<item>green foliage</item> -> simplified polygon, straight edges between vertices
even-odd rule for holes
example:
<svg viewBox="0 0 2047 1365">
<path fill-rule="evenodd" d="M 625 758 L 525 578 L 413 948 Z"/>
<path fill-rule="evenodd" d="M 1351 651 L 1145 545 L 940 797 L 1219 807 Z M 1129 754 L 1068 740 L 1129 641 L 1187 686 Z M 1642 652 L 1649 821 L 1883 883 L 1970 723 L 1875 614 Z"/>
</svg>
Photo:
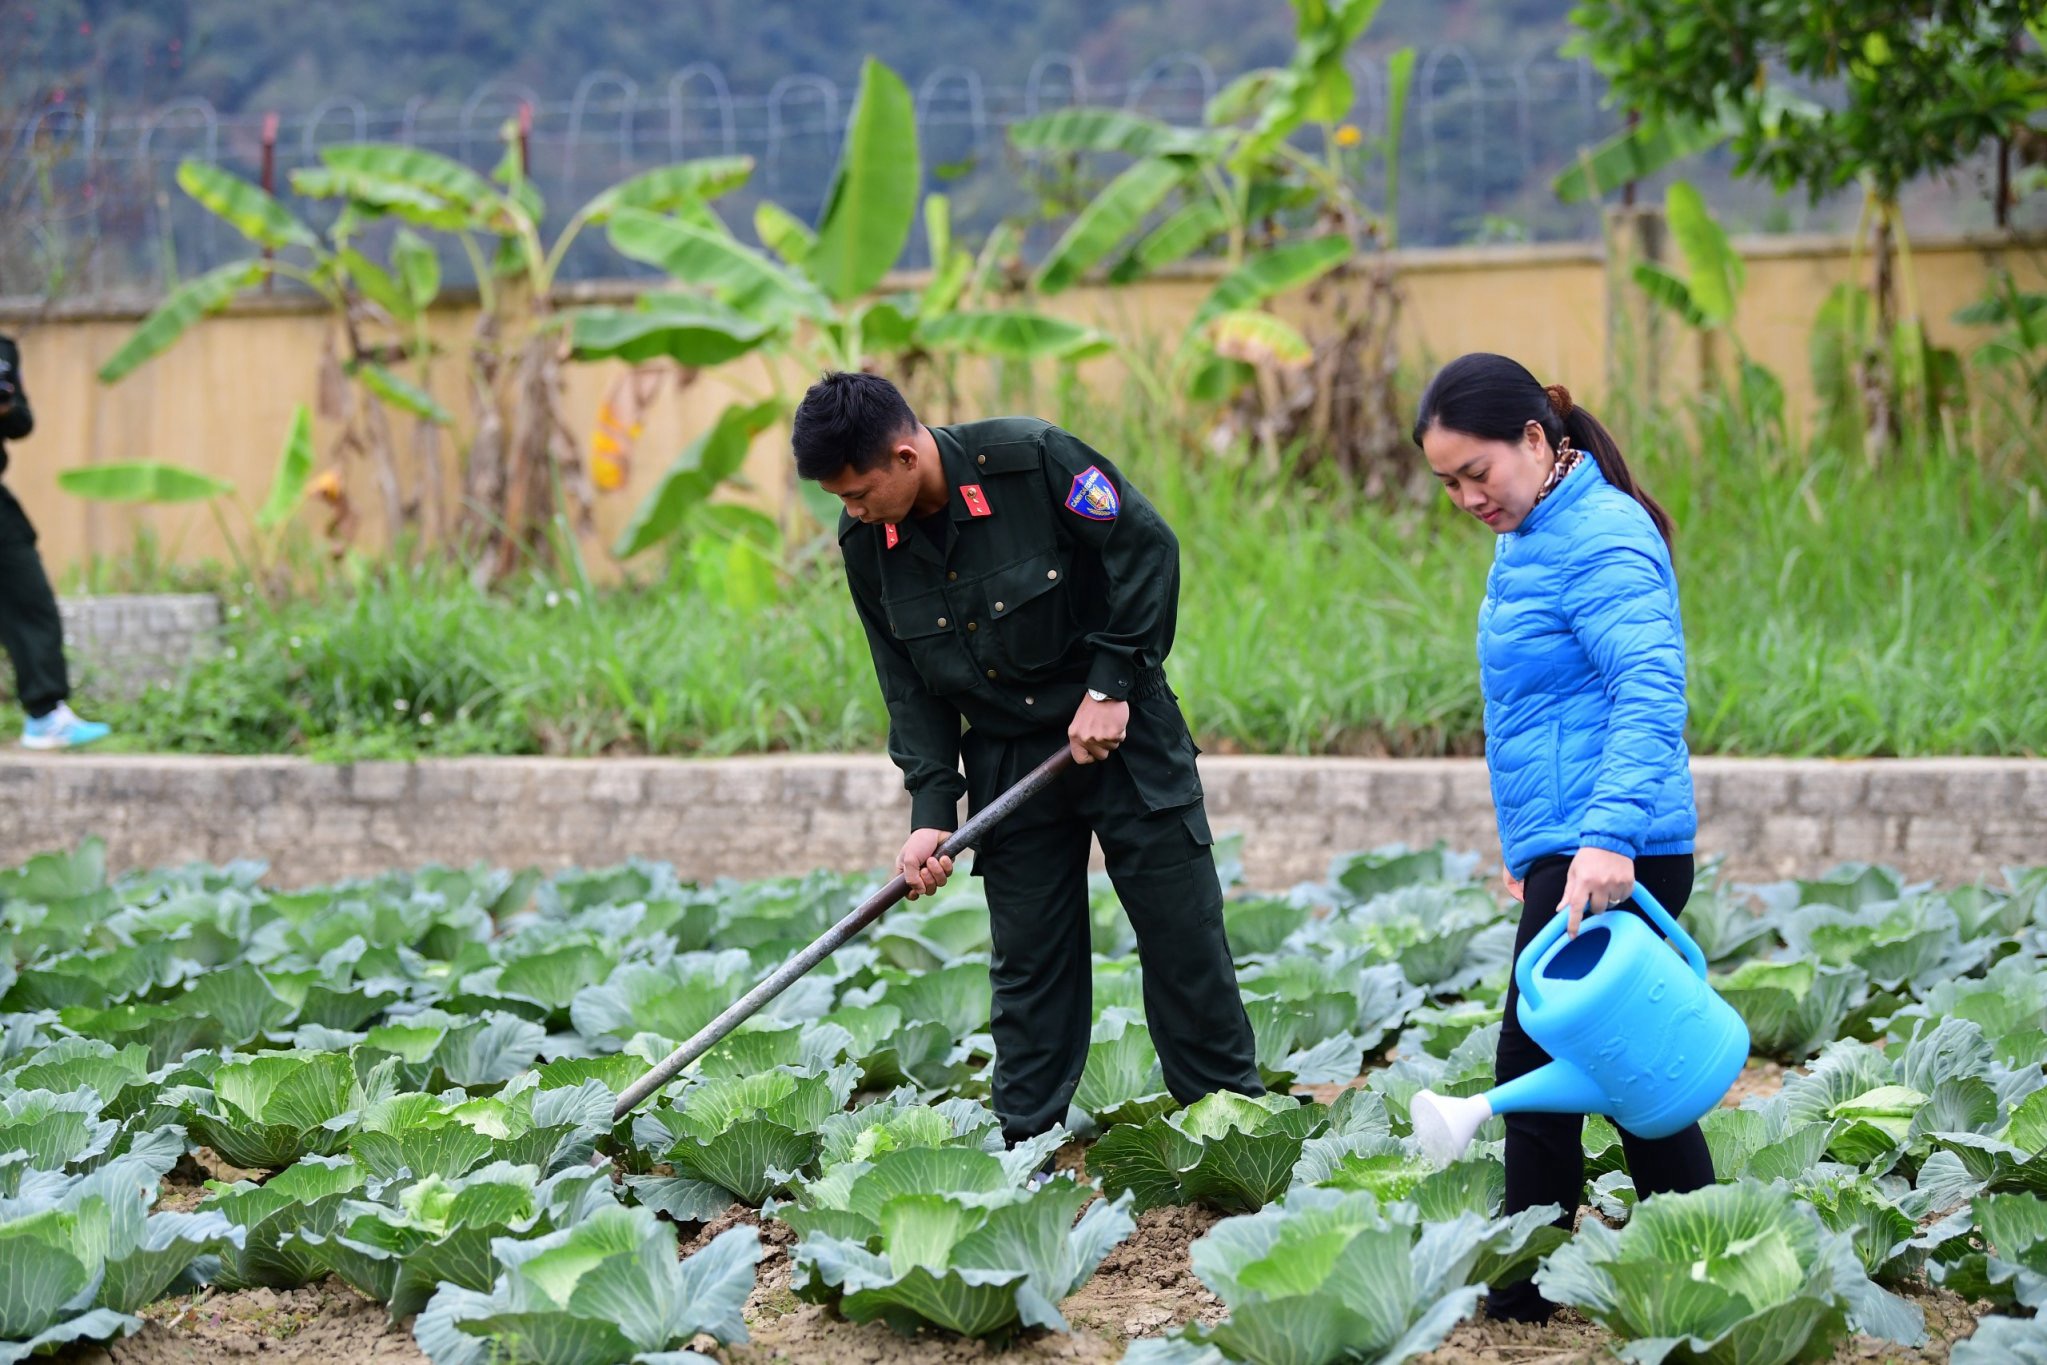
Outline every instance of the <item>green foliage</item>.
<svg viewBox="0 0 2047 1365">
<path fill-rule="evenodd" d="M 1402 1362 L 1434 1349 L 1460 1320 L 1474 1313 L 1489 1276 L 1499 1275 L 1520 1260 L 1530 1246 L 1550 1245 L 1542 1219 L 1553 1205 L 1513 1219 L 1489 1220 L 1468 1212 L 1448 1221 L 1422 1223 L 1412 1205 L 1383 1205 L 1370 1194 L 1306 1189 L 1257 1214 L 1225 1219 L 1192 1247 L 1195 1273 L 1229 1308 L 1229 1317 L 1212 1327 L 1194 1326 L 1135 1344 L 1126 1359 L 1137 1365 L 1200 1365 L 1228 1360 L 1277 1365 L 1325 1365 L 1338 1361 Z"/>
<path fill-rule="evenodd" d="M 736 1344 L 748 1339 L 742 1313 L 761 1253 L 756 1229 L 733 1227 L 687 1258 L 678 1258 L 675 1228 L 643 1208 L 602 1208 L 570 1228 L 525 1240 L 500 1240 L 491 1249 L 504 1268 L 488 1293 L 445 1283 L 421 1312 L 415 1331 L 420 1345 L 435 1365 L 478 1365 L 498 1358 L 534 1358 L 588 1365 L 674 1350 L 700 1334 Z"/>
<path fill-rule="evenodd" d="M 1582 0 L 1571 17 L 1583 36 L 1577 47 L 1608 77 L 1615 102 L 1670 130 L 1716 125 L 1727 131 L 1740 170 L 1766 178 L 1782 191 L 1801 186 L 1812 198 L 1866 176 L 1886 204 L 1912 179 L 1949 170 L 2024 123 L 2041 105 L 2047 57 L 2024 36 L 2038 9 L 2022 0 L 1927 6 L 1905 0 L 1853 0 L 1818 8 L 1792 0 L 1745 0 L 1707 10 L 1683 0 Z M 1816 101 L 1788 91 L 1792 81 L 1829 85 L 1838 97 Z"/>
<path fill-rule="evenodd" d="M 1295 373 L 1313 357 L 1313 347 L 1292 326 L 1254 310 L 1278 294 L 1302 288 L 1343 265 L 1369 243 L 1390 244 L 1396 235 L 1398 149 L 1413 50 L 1403 49 L 1392 57 L 1386 135 L 1365 148 L 1356 128 L 1341 124 L 1356 97 L 1346 58 L 1380 9 L 1378 0 L 1296 5 L 1296 40 L 1287 66 L 1247 72 L 1209 102 L 1201 129 L 1177 128 L 1134 112 L 1077 107 L 1028 118 L 1010 127 L 1010 142 L 1018 150 L 1077 162 L 1083 157 L 1136 158 L 1081 204 L 1032 277 L 1035 290 L 1049 295 L 1072 287 L 1101 262 L 1116 257 L 1108 280 L 1127 284 L 1219 241 L 1228 274 L 1198 307 L 1172 358 L 1171 376 L 1178 391 L 1204 404 L 1247 391 L 1260 371 Z M 1382 162 L 1388 187 L 1384 211 L 1369 210 L 1354 189 L 1369 162 Z M 1294 148 L 1296 138 L 1312 128 L 1319 135 L 1326 157 L 1320 161 Z M 1280 240 L 1291 226 L 1303 230 L 1296 240 Z"/>
<path fill-rule="evenodd" d="M 1633 1342 L 1642 1359 L 1661 1360 L 1674 1351 L 1699 1359 L 1740 1359 L 1779 1365 L 1816 1353 L 1854 1329 L 1913 1347 L 1926 1339 L 1922 1313 L 1870 1283 L 1848 1238 L 1825 1227 L 1812 1211 L 1797 1204 L 1788 1190 L 1745 1183 L 1659 1197 L 1641 1206 L 1618 1234 L 1595 1222 L 1547 1260 L 1535 1278 L 1547 1298 L 1575 1307 Z"/>
<path fill-rule="evenodd" d="M 800 1230 L 792 1286 L 800 1296 L 835 1304 L 852 1321 L 883 1320 L 908 1333 L 927 1322 L 968 1336 L 992 1336 L 1023 1327 L 1067 1329 L 1057 1305 L 1091 1275 L 1105 1255 L 1135 1230 L 1128 1199 L 1091 1199 L 1092 1189 L 1065 1176 L 1022 1189 L 1037 1154 L 1015 1162 L 963 1147 L 902 1149 L 838 1167 L 804 1187 L 795 1206 L 774 1212 Z"/>
</svg>

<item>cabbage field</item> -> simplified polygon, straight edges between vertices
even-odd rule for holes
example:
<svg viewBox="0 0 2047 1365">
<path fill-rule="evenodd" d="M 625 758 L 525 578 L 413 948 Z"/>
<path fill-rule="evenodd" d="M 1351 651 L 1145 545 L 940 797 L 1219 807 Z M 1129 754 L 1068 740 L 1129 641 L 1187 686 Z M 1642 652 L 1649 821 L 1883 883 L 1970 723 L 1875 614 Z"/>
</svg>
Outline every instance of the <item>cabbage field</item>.
<svg viewBox="0 0 2047 1365">
<path fill-rule="evenodd" d="M 1513 922 L 1470 856 L 1395 848 L 1338 858 L 1325 882 L 1229 900 L 1228 927 L 1271 1095 L 1173 1104 L 1144 1026 L 1131 933 L 1105 881 L 1095 888 L 1095 1029 L 1067 1130 L 1006 1151 L 991 1111 L 987 911 L 971 878 L 891 914 L 622 1123 L 610 1119 L 617 1093 L 860 899 L 873 880 L 830 874 L 692 886 L 653 862 L 556 875 L 434 868 L 300 891 L 265 888 L 260 865 L 194 866 L 109 877 L 102 845 L 92 840 L 0 874 L 0 1361 L 40 1354 L 139 1365 L 256 1353 L 273 1360 L 520 1362 L 1123 1360 L 1149 1365 L 1626 1358 L 1767 1365 L 1796 1360 L 2047 1361 L 2047 1018 L 2047 869 L 2007 869 L 1958 890 L 1906 885 L 1884 868 L 1845 867 L 1817 880 L 1737 887 L 1706 871 L 1685 917 L 1761 1054 L 1705 1126 L 1722 1184 L 1638 1205 L 1612 1125 L 1588 1121 L 1586 1211 L 1568 1239 L 1545 1208 L 1505 1218 L 1498 1119 L 1456 1164 L 1436 1170 L 1413 1147 L 1406 1108 L 1416 1090 L 1477 1094 L 1490 1078 Z M 1485 1287 L 1529 1275 L 1569 1310 L 1541 1328 L 1483 1323 Z"/>
</svg>

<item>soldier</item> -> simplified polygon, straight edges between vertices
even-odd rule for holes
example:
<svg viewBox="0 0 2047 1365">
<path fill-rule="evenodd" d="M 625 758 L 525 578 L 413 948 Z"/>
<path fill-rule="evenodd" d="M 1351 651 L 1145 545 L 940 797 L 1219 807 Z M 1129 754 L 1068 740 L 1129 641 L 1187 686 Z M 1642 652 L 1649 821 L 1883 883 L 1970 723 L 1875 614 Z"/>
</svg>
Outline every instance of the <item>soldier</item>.
<svg viewBox="0 0 2047 1365">
<path fill-rule="evenodd" d="M 1062 1122 L 1085 1064 L 1092 1011 L 1087 863 L 1093 834 L 1138 939 L 1146 1017 L 1170 1093 L 1184 1104 L 1217 1090 L 1262 1094 L 1250 1025 L 1235 982 L 1192 738 L 1162 669 L 1176 629 L 1178 541 L 1158 513 L 1107 459 L 1064 430 L 1036 418 L 1004 418 L 926 428 L 888 379 L 864 373 L 829 373 L 806 393 L 792 421 L 797 471 L 843 501 L 839 545 L 890 718 L 888 748 L 911 793 L 913 830 L 896 861 L 915 898 L 944 886 L 953 863 L 936 852 L 955 827 L 960 795 L 977 811 L 1065 743 L 1078 764 L 984 839 L 973 860 L 991 911 L 995 1109 L 1011 1144 L 1045 1132 Z"/>
<path fill-rule="evenodd" d="M 0 643 L 14 664 L 17 696 L 27 715 L 20 744 L 32 750 L 72 749 L 107 737 L 107 725 L 78 717 L 68 705 L 69 685 L 64 654 L 61 616 L 37 549 L 35 531 L 18 501 L 0 484 Z M 21 377 L 19 349 L 13 339 L 0 335 L 0 473 L 8 466 L 6 441 L 26 438 L 34 428 L 33 416 Z"/>
</svg>

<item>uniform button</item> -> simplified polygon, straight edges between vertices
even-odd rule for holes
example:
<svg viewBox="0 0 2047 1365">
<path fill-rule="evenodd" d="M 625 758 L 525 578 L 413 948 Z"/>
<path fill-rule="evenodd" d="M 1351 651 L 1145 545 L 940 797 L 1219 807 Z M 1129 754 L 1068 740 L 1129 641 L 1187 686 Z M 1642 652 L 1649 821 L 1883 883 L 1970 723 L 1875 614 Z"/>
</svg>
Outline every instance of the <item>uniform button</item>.
<svg viewBox="0 0 2047 1365">
<path fill-rule="evenodd" d="M 1000 613 L 1005 609 L 1005 604 L 1001 601 L 996 601 L 994 604 L 994 608 L 995 612 Z"/>
<path fill-rule="evenodd" d="M 1058 577 L 1058 571 L 1056 570 L 1048 570 L 1047 574 L 1048 580 L 1056 580 Z"/>
<path fill-rule="evenodd" d="M 947 576 L 948 581 L 956 581 L 958 576 L 956 571 L 948 571 Z"/>
<path fill-rule="evenodd" d="M 1025 705 L 1034 705 L 1034 697 L 1028 696 L 1024 698 Z"/>
<path fill-rule="evenodd" d="M 998 677 L 997 670 L 990 669 L 986 671 L 986 677 L 992 681 Z"/>
<path fill-rule="evenodd" d="M 977 631 L 978 627 L 976 622 L 970 622 L 967 623 L 967 628 L 970 632 Z"/>
<path fill-rule="evenodd" d="M 985 454 L 977 456 L 977 464 L 980 465 L 985 466 L 986 460 Z"/>
<path fill-rule="evenodd" d="M 948 619 L 942 616 L 937 619 L 937 625 L 940 627 L 946 627 L 948 624 Z"/>
</svg>

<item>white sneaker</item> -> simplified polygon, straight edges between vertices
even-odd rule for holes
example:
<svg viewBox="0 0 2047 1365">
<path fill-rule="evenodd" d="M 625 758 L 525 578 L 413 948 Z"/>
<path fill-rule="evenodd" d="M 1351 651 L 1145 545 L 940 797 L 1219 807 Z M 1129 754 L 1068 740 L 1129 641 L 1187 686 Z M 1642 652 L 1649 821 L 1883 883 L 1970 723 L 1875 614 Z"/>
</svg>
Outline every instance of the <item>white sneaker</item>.
<svg viewBox="0 0 2047 1365">
<path fill-rule="evenodd" d="M 60 702 L 52 711 L 40 718 L 29 717 L 25 723 L 21 743 L 23 747 L 32 750 L 57 750 L 79 747 L 105 738 L 110 732 L 110 727 L 103 723 L 84 720 L 71 711 L 67 703 Z"/>
</svg>

